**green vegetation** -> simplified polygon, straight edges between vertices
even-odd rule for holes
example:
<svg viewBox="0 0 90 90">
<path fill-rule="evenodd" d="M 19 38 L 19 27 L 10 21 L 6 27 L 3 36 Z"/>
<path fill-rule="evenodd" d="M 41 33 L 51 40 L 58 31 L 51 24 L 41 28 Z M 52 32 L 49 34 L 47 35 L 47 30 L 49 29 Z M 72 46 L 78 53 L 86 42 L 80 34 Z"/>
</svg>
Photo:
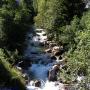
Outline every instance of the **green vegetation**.
<svg viewBox="0 0 90 90">
<path fill-rule="evenodd" d="M 5 54 L 3 50 L 4 49 L 0 49 L 0 73 L 1 71 L 0 76 L 0 87 L 7 87 L 18 88 L 18 90 L 21 90 L 19 89 L 24 90 L 25 90 L 25 86 L 23 85 L 25 85 L 25 81 L 23 77 L 22 79 L 22 75 L 16 68 L 12 67 L 10 63 L 8 62 L 8 58 Z"/>
<path fill-rule="evenodd" d="M 16 68 L 12 65 L 20 59 L 22 58 L 22 54 L 21 56 L 23 50 L 22 49 L 24 45 L 24 44 L 26 33 L 31 28 L 34 23 L 33 17 L 35 16 L 34 7 L 33 9 L 33 4 L 32 0 L 0 0 L 0 87 L 14 87 L 19 89 L 17 90 L 25 90 L 25 81 L 23 77 L 22 78 L 22 73 L 16 69 Z"/>
<path fill-rule="evenodd" d="M 23 44 L 25 37 L 26 32 L 31 28 L 29 27 L 33 24 L 34 20 L 33 22 L 34 10 L 32 5 L 32 1 L 28 0 L 24 1 L 26 0 L 21 0 L 18 2 L 15 0 L 4 0 L 2 1 L 3 3 L 0 9 L 0 41 L 2 42 L 0 46 L 1 47 L 5 46 L 6 47 L 12 50 L 12 49 L 21 48 L 19 47 Z"/>
<path fill-rule="evenodd" d="M 47 32 L 48 38 L 48 39 L 56 41 L 60 46 L 61 43 L 64 47 L 66 52 L 65 51 L 65 56 L 67 56 L 68 60 L 67 67 L 68 65 L 67 72 L 66 70 L 59 74 L 61 75 L 62 73 L 63 78 L 64 78 L 68 81 L 72 81 L 81 73 L 87 77 L 85 78 L 89 79 L 86 81 L 90 81 L 90 62 L 90 11 L 88 8 L 86 11 L 85 6 L 83 0 L 48 0 L 38 0 L 38 13 L 36 17 L 35 18 L 35 23 L 37 27 L 41 28 L 45 28 Z M 69 74 L 66 73 L 69 72 Z"/>
<path fill-rule="evenodd" d="M 25 40 L 25 36 L 28 31 L 32 26 L 34 23 L 35 21 L 35 26 L 38 28 L 42 28 L 46 29 L 47 35 L 48 35 L 48 39 L 53 40 L 58 44 L 60 45 L 61 43 L 64 47 L 65 51 L 65 53 L 64 53 L 67 58 L 67 70 L 62 70 L 62 72 L 60 72 L 60 77 L 61 77 L 67 82 L 71 82 L 80 74 L 82 74 L 87 77 L 86 78 L 87 80 L 85 81 L 90 81 L 90 11 L 89 9 L 85 9 L 85 5 L 83 1 L 84 0 L 34 0 L 34 2 L 31 1 L 33 0 L 1 0 L 0 3 L 0 86 L 15 87 L 18 85 L 19 89 L 20 90 L 24 90 L 25 88 L 25 81 L 23 77 L 22 78 L 22 73 L 16 69 L 13 65 L 15 62 L 22 58 L 22 49 L 24 45 L 23 44 Z M 33 17 L 36 15 L 37 15 L 35 18 Z"/>
<path fill-rule="evenodd" d="M 75 32 L 76 36 L 75 34 L 74 40 L 76 44 L 75 44 L 71 42 L 72 44 L 72 48 L 70 44 L 69 44 L 70 46 L 68 52 L 66 52 L 66 56 L 68 57 L 67 68 L 68 66 L 67 70 L 62 70 L 62 73 L 60 73 L 60 77 L 61 77 L 66 81 L 64 82 L 69 83 L 77 79 L 76 78 L 76 77 L 81 74 L 82 75 L 86 76 L 85 77 L 85 80 L 81 83 L 85 84 L 89 82 L 90 82 L 90 19 L 89 21 L 90 14 L 90 10 L 86 12 L 85 12 L 82 17 L 80 21 L 79 21 L 80 23 L 76 25 L 80 28 L 79 29 L 77 28 L 75 29 L 79 30 Z M 89 90 L 85 88 L 87 87 L 83 86 L 84 87 L 80 86 L 83 88 L 79 90 L 87 90 Z"/>
<path fill-rule="evenodd" d="M 50 1 L 44 0 L 35 0 L 33 1 L 38 1 L 38 14 L 36 18 L 35 19 L 37 28 L 38 27 L 46 28 L 48 31 L 48 32 L 52 32 L 53 30 L 54 35 L 55 37 L 55 33 L 57 37 L 58 36 L 57 33 L 58 33 L 58 29 L 62 26 L 66 26 L 64 25 L 69 24 L 72 19 L 74 15 L 78 15 L 79 18 L 82 14 L 83 9 L 84 11 L 84 3 L 83 5 L 82 0 L 72 0 L 74 1 L 70 0 L 48 0 Z"/>
</svg>

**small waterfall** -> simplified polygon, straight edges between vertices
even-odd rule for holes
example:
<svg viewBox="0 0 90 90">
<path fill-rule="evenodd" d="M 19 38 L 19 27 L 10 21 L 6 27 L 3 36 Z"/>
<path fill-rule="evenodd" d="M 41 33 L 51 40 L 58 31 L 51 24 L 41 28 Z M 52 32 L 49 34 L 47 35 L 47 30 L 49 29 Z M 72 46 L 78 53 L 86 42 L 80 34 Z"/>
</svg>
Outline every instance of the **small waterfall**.
<svg viewBox="0 0 90 90">
<path fill-rule="evenodd" d="M 44 49 L 43 51 L 44 47 L 44 42 L 47 41 L 47 37 L 45 31 L 42 29 L 36 29 L 36 34 L 34 35 L 30 33 L 27 34 L 26 43 L 28 44 L 24 54 L 24 57 L 28 58 L 27 57 L 33 62 L 31 67 L 28 68 L 27 72 L 30 76 L 30 77 L 32 80 L 28 83 L 26 87 L 27 87 L 27 90 L 51 90 L 49 89 L 54 90 L 64 90 L 64 85 L 57 81 L 53 82 L 48 80 L 47 74 L 48 72 L 56 62 L 57 61 L 53 61 L 52 63 L 51 55 L 50 57 L 49 53 L 45 53 Z M 41 83 L 41 87 L 35 87 L 34 82 L 34 80 L 39 80 Z"/>
</svg>

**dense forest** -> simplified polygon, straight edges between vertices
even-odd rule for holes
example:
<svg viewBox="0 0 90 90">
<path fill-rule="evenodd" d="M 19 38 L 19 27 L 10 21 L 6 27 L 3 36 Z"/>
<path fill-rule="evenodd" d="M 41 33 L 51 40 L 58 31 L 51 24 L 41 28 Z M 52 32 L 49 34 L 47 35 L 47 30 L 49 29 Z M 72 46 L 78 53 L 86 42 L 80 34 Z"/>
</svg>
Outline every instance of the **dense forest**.
<svg viewBox="0 0 90 90">
<path fill-rule="evenodd" d="M 20 90 L 24 90 L 25 88 L 25 81 L 21 74 L 21 72 L 19 71 L 13 66 L 15 62 L 18 62 L 16 61 L 22 58 L 21 52 L 24 50 L 22 50 L 24 41 L 25 39 L 26 31 L 27 33 L 29 29 L 30 29 L 34 22 L 33 19 L 34 15 L 35 17 L 34 7 L 33 9 L 33 4 L 32 0 L 0 0 L 0 87 L 18 87 L 19 89 Z"/>
<path fill-rule="evenodd" d="M 62 71 L 62 73 L 60 73 L 66 81 L 72 81 L 74 76 L 74 75 L 78 75 L 80 72 L 87 77 L 87 82 L 90 81 L 90 47 L 90 37 L 89 39 L 90 29 L 90 12 L 89 8 L 85 8 L 86 6 L 85 2 L 82 0 L 49 0 L 38 0 L 38 3 L 36 5 L 38 8 L 38 14 L 35 18 L 35 23 L 37 27 L 41 28 L 45 28 L 47 31 L 48 39 L 56 41 L 59 45 L 63 45 L 65 49 L 65 56 L 67 57 L 68 61 L 67 67 L 68 67 L 67 71 Z M 69 73 L 69 74 L 67 73 L 68 71 Z"/>
<path fill-rule="evenodd" d="M 64 70 L 65 69 L 60 70 L 60 72 L 58 76 L 59 80 L 61 78 L 66 82 L 64 83 L 69 83 L 75 81 L 75 77 L 79 75 L 82 75 L 86 77 L 84 81 L 82 82 L 86 83 L 90 82 L 90 11 L 89 7 L 85 9 L 86 5 L 86 4 L 84 0 L 0 0 L 0 87 L 18 87 L 18 89 L 16 90 L 25 90 L 26 81 L 24 77 L 22 77 L 22 72 L 15 67 L 15 64 L 19 62 L 19 61 L 23 59 L 23 52 L 25 45 L 25 38 L 28 31 L 32 31 L 32 27 L 35 26 L 36 28 L 40 28 L 45 29 L 46 35 L 47 33 L 48 40 L 53 41 L 57 43 L 57 45 L 65 47 L 64 48 L 64 55 L 67 59 L 67 64 L 64 66 L 68 68 Z M 79 90 L 88 90 L 83 87 Z"/>
</svg>

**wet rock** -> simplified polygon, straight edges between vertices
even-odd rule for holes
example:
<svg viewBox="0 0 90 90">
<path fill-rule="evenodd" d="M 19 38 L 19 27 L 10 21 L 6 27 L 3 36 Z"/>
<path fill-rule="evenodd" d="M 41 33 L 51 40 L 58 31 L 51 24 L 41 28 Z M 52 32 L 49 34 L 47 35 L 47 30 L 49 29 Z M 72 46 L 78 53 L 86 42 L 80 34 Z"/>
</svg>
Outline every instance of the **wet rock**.
<svg viewBox="0 0 90 90">
<path fill-rule="evenodd" d="M 59 60 L 63 59 L 62 58 L 62 56 L 59 56 Z"/>
<path fill-rule="evenodd" d="M 60 70 L 59 67 L 59 65 L 57 64 L 55 65 L 51 68 L 57 72 Z"/>
<path fill-rule="evenodd" d="M 43 35 L 43 36 L 47 36 L 45 32 Z"/>
<path fill-rule="evenodd" d="M 35 35 L 40 37 L 40 35 L 38 34 Z"/>
<path fill-rule="evenodd" d="M 55 56 L 59 56 L 63 54 L 64 52 L 63 46 L 59 47 L 60 46 L 55 46 L 54 48 L 53 46 L 52 52 Z"/>
<path fill-rule="evenodd" d="M 38 80 L 37 80 L 33 83 L 35 83 L 35 87 L 40 87 L 41 86 L 41 82 Z"/>
<path fill-rule="evenodd" d="M 48 72 L 48 80 L 51 81 L 57 81 L 57 74 L 59 70 L 59 69 L 58 65 L 54 65 Z"/>
<path fill-rule="evenodd" d="M 60 47 L 59 46 L 55 46 L 52 48 L 52 52 L 59 51 L 60 49 Z"/>
<path fill-rule="evenodd" d="M 59 56 L 63 54 L 65 52 L 62 50 L 58 50 L 54 52 L 55 57 L 56 56 Z"/>
<path fill-rule="evenodd" d="M 50 49 L 46 49 L 45 52 L 47 53 L 51 53 L 53 51 Z"/>
<path fill-rule="evenodd" d="M 59 51 L 57 51 L 55 52 L 54 53 L 55 56 L 60 56 L 61 54 L 61 52 Z"/>
</svg>

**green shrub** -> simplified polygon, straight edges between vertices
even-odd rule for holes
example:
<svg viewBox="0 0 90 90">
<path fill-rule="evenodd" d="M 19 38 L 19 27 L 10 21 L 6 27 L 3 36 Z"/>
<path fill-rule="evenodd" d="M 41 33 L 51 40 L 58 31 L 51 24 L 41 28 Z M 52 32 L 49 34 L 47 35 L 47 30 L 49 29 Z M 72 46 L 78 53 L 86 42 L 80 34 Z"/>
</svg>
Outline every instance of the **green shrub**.
<svg viewBox="0 0 90 90">
<path fill-rule="evenodd" d="M 23 77 L 22 79 L 22 75 L 21 72 L 18 71 L 18 70 L 11 66 L 11 64 L 7 61 L 7 57 L 3 51 L 3 49 L 0 49 L 0 73 L 1 71 L 0 76 L 0 83 L 1 81 L 0 86 L 3 87 L 17 87 L 20 89 L 18 90 L 22 89 L 20 90 L 25 90 L 25 86 L 23 85 L 25 85 L 25 81 Z"/>
</svg>

